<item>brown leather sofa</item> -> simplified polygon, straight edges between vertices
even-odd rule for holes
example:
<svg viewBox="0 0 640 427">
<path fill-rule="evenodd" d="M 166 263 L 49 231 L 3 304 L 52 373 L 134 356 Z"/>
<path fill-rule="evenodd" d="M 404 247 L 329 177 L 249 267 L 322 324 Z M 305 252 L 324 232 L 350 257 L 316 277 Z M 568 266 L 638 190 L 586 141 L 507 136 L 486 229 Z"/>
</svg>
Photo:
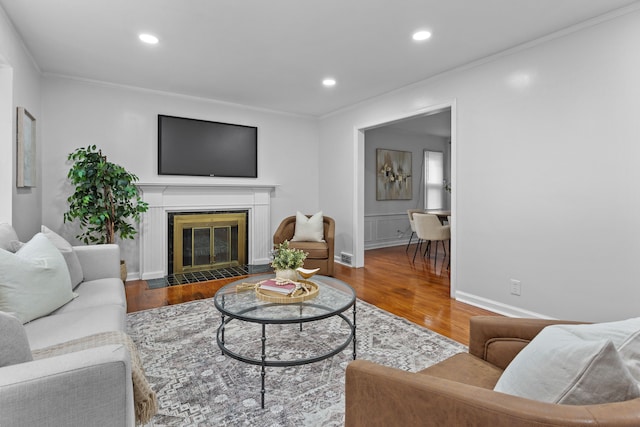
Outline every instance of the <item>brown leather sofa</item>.
<svg viewBox="0 0 640 427">
<path fill-rule="evenodd" d="M 362 360 L 352 361 L 346 369 L 346 427 L 367 426 L 479 426 L 502 427 L 525 426 L 640 426 L 640 398 L 623 402 L 582 406 L 564 405 L 540 402 L 492 391 L 506 366 L 546 325 L 577 322 L 479 316 L 471 319 L 469 352 L 459 354 L 417 373 L 411 373 Z"/>
<path fill-rule="evenodd" d="M 307 257 L 304 262 L 304 268 L 311 269 L 320 268 L 318 274 L 330 276 L 334 275 L 334 252 L 335 222 L 331 217 L 323 216 L 324 242 L 291 241 L 295 233 L 296 216 L 289 216 L 283 220 L 277 229 L 273 237 L 274 246 L 283 242 L 289 240 L 289 247 L 300 249 L 308 253 Z"/>
</svg>

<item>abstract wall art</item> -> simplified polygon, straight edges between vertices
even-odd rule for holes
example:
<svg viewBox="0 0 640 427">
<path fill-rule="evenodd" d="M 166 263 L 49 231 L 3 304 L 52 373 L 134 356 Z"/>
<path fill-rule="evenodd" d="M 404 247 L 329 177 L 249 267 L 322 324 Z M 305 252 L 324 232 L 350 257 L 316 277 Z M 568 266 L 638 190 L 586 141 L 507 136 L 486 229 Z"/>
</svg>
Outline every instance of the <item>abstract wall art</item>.
<svg viewBox="0 0 640 427">
<path fill-rule="evenodd" d="M 17 166 L 16 187 L 36 187 L 36 120 L 24 107 L 17 107 Z"/>
<path fill-rule="evenodd" d="M 412 152 L 384 149 L 377 149 L 376 152 L 377 177 L 376 182 L 376 200 L 412 200 Z"/>
</svg>

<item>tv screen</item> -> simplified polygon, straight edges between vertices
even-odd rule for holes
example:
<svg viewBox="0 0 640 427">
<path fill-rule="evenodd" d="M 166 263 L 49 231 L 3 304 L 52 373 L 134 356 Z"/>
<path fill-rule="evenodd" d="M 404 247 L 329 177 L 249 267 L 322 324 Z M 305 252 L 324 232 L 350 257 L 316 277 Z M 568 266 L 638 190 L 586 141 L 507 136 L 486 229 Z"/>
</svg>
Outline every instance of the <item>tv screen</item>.
<svg viewBox="0 0 640 427">
<path fill-rule="evenodd" d="M 162 115 L 158 115 L 158 174 L 163 175 L 178 175 L 201 176 L 257 178 L 257 127 L 207 121 Z"/>
</svg>

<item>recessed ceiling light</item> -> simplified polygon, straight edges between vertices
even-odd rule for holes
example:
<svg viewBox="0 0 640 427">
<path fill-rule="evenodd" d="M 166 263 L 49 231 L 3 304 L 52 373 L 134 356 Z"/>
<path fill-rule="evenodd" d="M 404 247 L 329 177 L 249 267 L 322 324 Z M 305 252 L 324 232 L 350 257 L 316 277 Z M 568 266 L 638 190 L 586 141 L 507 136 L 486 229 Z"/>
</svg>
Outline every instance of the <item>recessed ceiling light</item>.
<svg viewBox="0 0 640 427">
<path fill-rule="evenodd" d="M 139 39 L 143 42 L 149 44 L 157 44 L 160 40 L 155 36 L 147 33 L 143 33 L 139 35 Z"/>
<path fill-rule="evenodd" d="M 416 32 L 412 35 L 414 41 L 423 41 L 428 39 L 432 36 L 431 32 L 425 30 L 421 30 Z"/>
<path fill-rule="evenodd" d="M 323 85 L 327 87 L 331 87 L 336 85 L 336 80 L 332 78 L 325 78 L 322 82 Z"/>
</svg>

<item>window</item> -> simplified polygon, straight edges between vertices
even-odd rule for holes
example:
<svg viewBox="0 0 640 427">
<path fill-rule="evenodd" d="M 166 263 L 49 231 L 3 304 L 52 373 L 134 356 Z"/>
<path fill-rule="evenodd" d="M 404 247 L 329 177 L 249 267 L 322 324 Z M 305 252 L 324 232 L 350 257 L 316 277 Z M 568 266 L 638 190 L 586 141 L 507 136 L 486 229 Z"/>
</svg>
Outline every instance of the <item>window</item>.
<svg viewBox="0 0 640 427">
<path fill-rule="evenodd" d="M 424 153 L 424 173 L 423 175 L 425 180 L 424 187 L 425 191 L 424 195 L 425 205 L 425 209 L 442 209 L 444 200 L 443 188 L 444 176 L 444 156 L 442 152 L 429 151 L 425 150 Z"/>
</svg>

